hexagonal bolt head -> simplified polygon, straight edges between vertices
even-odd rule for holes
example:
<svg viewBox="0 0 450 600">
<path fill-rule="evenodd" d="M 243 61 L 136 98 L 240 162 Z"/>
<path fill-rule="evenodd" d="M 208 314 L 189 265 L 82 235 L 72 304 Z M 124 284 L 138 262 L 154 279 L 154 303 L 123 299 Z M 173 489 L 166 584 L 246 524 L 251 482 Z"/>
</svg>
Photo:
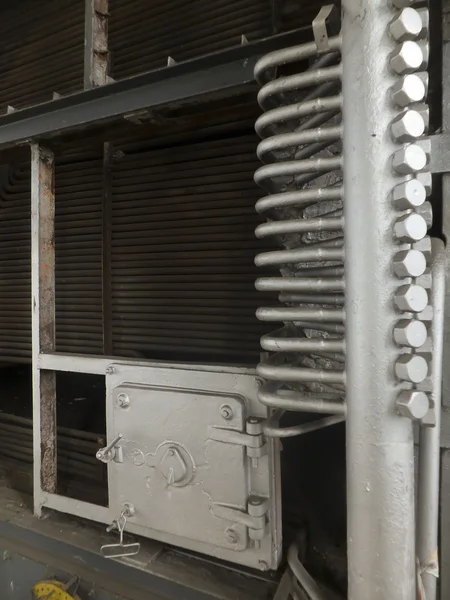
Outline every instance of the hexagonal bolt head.
<svg viewBox="0 0 450 600">
<path fill-rule="evenodd" d="M 413 383 L 419 383 L 427 377 L 428 373 L 428 362 L 421 356 L 408 354 L 404 354 L 396 361 L 395 368 L 395 373 L 399 379 Z"/>
<path fill-rule="evenodd" d="M 425 417 L 429 410 L 430 405 L 428 396 L 424 392 L 413 390 L 406 390 L 399 394 L 396 402 L 397 410 L 401 416 L 415 420 L 419 420 Z"/>
<path fill-rule="evenodd" d="M 428 293 L 423 287 L 414 284 L 410 284 L 399 287 L 396 291 L 394 301 L 398 309 L 402 311 L 417 313 L 422 312 L 428 304 Z"/>
<path fill-rule="evenodd" d="M 220 409 L 220 413 L 222 417 L 226 420 L 230 420 L 234 417 L 233 411 L 230 405 L 222 405 Z"/>
<path fill-rule="evenodd" d="M 409 41 L 405 41 L 397 46 L 390 56 L 390 64 L 393 71 L 399 75 L 404 75 L 419 70 L 424 60 L 422 49 L 417 42 Z"/>
<path fill-rule="evenodd" d="M 424 238 L 427 232 L 427 225 L 425 219 L 420 215 L 413 212 L 398 219 L 394 225 L 394 233 L 396 238 L 401 241 L 409 242 L 418 241 Z"/>
<path fill-rule="evenodd" d="M 427 227 L 427 229 L 431 228 L 433 221 L 433 212 L 431 203 L 427 201 L 421 206 L 416 209 L 417 214 L 421 215 L 424 220 L 425 220 Z"/>
<path fill-rule="evenodd" d="M 417 277 L 423 274 L 426 269 L 426 261 L 425 256 L 421 252 L 414 250 L 399 251 L 395 256 L 393 264 L 394 271 L 397 276 L 402 278 L 409 277 Z"/>
<path fill-rule="evenodd" d="M 426 86 L 420 77 L 414 73 L 403 77 L 393 86 L 391 92 L 394 103 L 401 108 L 405 108 L 411 104 L 421 102 L 426 98 Z"/>
<path fill-rule="evenodd" d="M 234 529 L 228 528 L 230 529 L 227 529 L 225 533 L 226 533 L 227 541 L 232 544 L 236 544 L 238 542 L 239 538 L 238 534 L 237 533 Z"/>
<path fill-rule="evenodd" d="M 392 164 L 395 171 L 400 174 L 405 175 L 412 174 L 423 169 L 427 163 L 427 157 L 423 148 L 416 144 L 410 144 L 401 148 L 394 153 L 392 160 Z"/>
<path fill-rule="evenodd" d="M 394 141 L 399 142 L 409 142 L 421 137 L 425 131 L 425 122 L 421 114 L 415 110 L 407 110 L 396 117 L 391 124 L 391 134 Z"/>
<path fill-rule="evenodd" d="M 398 321 L 394 329 L 394 339 L 397 344 L 401 346 L 406 346 L 414 348 L 418 348 L 424 345 L 427 339 L 428 334 L 426 326 L 422 321 L 414 320 L 405 320 Z"/>
<path fill-rule="evenodd" d="M 404 210 L 421 206 L 426 201 L 426 191 L 424 185 L 416 179 L 412 179 L 404 182 L 398 185 L 393 189 L 392 196 L 393 201 L 396 207 L 401 210 Z"/>
<path fill-rule="evenodd" d="M 419 36 L 423 28 L 422 20 L 420 14 L 412 8 L 408 7 L 402 9 L 391 22 L 390 27 L 390 32 L 392 36 L 396 41 L 401 42 L 408 40 L 413 40 Z"/>
<path fill-rule="evenodd" d="M 117 397 L 117 403 L 119 407 L 123 408 L 127 408 L 130 404 L 130 399 L 128 395 L 124 393 L 120 393 Z"/>
</svg>

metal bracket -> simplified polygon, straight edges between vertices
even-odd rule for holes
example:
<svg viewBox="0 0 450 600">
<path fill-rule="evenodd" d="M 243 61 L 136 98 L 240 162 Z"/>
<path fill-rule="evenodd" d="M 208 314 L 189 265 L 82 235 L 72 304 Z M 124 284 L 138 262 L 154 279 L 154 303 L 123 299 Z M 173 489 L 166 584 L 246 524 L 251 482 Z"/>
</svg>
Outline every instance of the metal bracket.
<svg viewBox="0 0 450 600">
<path fill-rule="evenodd" d="M 259 547 L 261 540 L 265 537 L 267 529 L 267 520 L 266 516 L 269 509 L 269 499 L 255 495 L 250 495 L 247 502 L 247 512 L 238 509 L 221 503 L 211 503 L 211 512 L 216 517 L 242 525 L 247 528 L 249 537 L 254 543 L 255 547 Z"/>
<path fill-rule="evenodd" d="M 428 137 L 430 144 L 430 172 L 434 174 L 450 173 L 450 134 L 446 133 L 439 133 Z"/>
<path fill-rule="evenodd" d="M 263 425 L 265 420 L 257 417 L 249 417 L 246 423 L 246 433 L 232 429 L 217 427 L 212 427 L 210 431 L 210 439 L 221 442 L 245 446 L 248 457 L 252 459 L 252 467 L 257 468 L 258 464 L 258 459 L 267 453 L 267 444 L 263 435 Z"/>
<path fill-rule="evenodd" d="M 335 8 L 335 5 L 332 4 L 323 6 L 316 17 L 312 22 L 312 26 L 315 42 L 319 53 L 325 53 L 329 51 L 329 38 L 328 34 L 327 23 L 334 12 Z"/>
</svg>

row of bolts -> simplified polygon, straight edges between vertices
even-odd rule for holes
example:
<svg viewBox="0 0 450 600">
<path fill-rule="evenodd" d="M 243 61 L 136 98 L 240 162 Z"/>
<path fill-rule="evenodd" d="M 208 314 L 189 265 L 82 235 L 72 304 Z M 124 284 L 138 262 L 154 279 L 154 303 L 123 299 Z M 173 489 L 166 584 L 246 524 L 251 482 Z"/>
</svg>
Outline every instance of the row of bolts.
<svg viewBox="0 0 450 600">
<path fill-rule="evenodd" d="M 427 271 L 427 256 L 431 258 L 431 241 L 427 231 L 431 225 L 432 216 L 431 205 L 426 199 L 431 192 L 431 174 L 424 171 L 428 162 L 425 144 L 416 142 L 425 132 L 428 119 L 428 108 L 424 103 L 427 94 L 428 80 L 427 68 L 429 49 L 427 38 L 429 23 L 429 14 L 426 8 L 415 10 L 407 0 L 393 0 L 392 4 L 396 13 L 389 27 L 391 37 L 398 43 L 390 56 L 390 68 L 398 78 L 392 89 L 392 101 L 401 111 L 391 124 L 391 134 L 393 141 L 402 145 L 393 155 L 392 166 L 395 173 L 405 178 L 392 190 L 392 201 L 396 209 L 404 213 L 394 223 L 394 237 L 403 245 L 394 257 L 393 266 L 396 276 L 401 279 L 410 279 L 410 283 L 402 284 L 395 292 L 395 305 L 404 315 L 394 326 L 394 341 L 405 350 L 396 361 L 395 372 L 399 379 L 416 387 L 401 391 L 397 398 L 397 410 L 404 417 L 420 420 L 426 416 L 430 407 L 428 395 L 416 388 L 426 380 L 429 370 L 428 360 L 422 354 L 427 347 L 428 330 L 424 322 L 432 318 L 431 308 L 428 304 L 427 288 L 431 288 L 431 276 Z"/>
</svg>

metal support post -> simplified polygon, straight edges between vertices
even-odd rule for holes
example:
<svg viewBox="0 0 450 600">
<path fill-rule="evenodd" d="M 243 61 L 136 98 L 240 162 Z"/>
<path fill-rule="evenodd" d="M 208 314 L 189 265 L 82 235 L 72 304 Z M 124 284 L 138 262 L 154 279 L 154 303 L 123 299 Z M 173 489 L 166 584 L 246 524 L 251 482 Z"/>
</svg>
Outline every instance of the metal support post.
<svg viewBox="0 0 450 600">
<path fill-rule="evenodd" d="M 390 26 L 400 13 L 389 0 L 343 0 L 342 47 L 343 72 L 345 263 L 346 296 L 347 480 L 349 600 L 413 600 L 416 592 L 413 428 L 402 403 L 405 396 L 428 402 L 424 394 L 414 390 L 414 385 L 427 377 L 427 364 L 424 358 L 415 354 L 403 334 L 394 340 L 394 329 L 401 324 L 404 286 L 419 288 L 415 279 L 426 270 L 425 254 L 412 248 L 413 240 L 402 232 L 404 220 L 412 211 L 404 212 L 401 207 L 412 209 L 416 196 L 402 190 L 410 179 L 423 203 L 425 191 L 414 175 L 426 166 L 426 153 L 416 144 L 404 145 L 423 134 L 423 124 L 417 112 L 411 111 L 414 124 L 412 136 L 402 128 L 400 103 L 408 99 L 401 86 L 404 76 L 422 68 L 423 58 L 419 44 L 409 40 L 405 48 L 401 43 L 402 26 Z M 423 100 L 425 92 L 418 76 L 413 82 L 415 102 Z M 426 234 L 426 226 L 415 214 L 413 219 L 420 224 L 418 236 Z M 426 304 L 426 292 L 421 288 L 417 301 L 424 295 Z M 402 319 L 411 318 L 411 312 L 405 312 Z"/>
<path fill-rule="evenodd" d="M 108 47 L 108 18 L 109 0 L 85 0 L 85 47 L 84 70 L 84 87 L 86 90 L 106 84 L 108 80 L 109 54 Z"/>
<path fill-rule="evenodd" d="M 56 447 L 56 381 L 54 372 L 39 369 L 39 353 L 50 353 L 55 351 L 55 255 L 54 238 L 55 192 L 54 157 L 52 152 L 34 143 L 31 147 L 31 206 L 32 238 L 32 321 L 33 395 L 34 481 L 35 513 L 40 514 L 42 502 L 42 492 L 55 493 L 57 484 Z"/>
<path fill-rule="evenodd" d="M 420 584 L 423 588 L 423 597 L 427 600 L 436 600 L 437 586 L 437 578 L 439 573 L 438 558 L 438 532 L 439 510 L 440 474 L 440 446 L 442 367 L 445 300 L 446 259 L 444 242 L 434 238 L 432 247 L 433 255 L 432 269 L 433 279 L 432 294 L 433 316 L 431 327 L 431 336 L 433 348 L 432 361 L 432 398 L 434 410 L 435 422 L 435 427 L 420 427 L 418 482 L 417 552 L 420 568 Z"/>
</svg>

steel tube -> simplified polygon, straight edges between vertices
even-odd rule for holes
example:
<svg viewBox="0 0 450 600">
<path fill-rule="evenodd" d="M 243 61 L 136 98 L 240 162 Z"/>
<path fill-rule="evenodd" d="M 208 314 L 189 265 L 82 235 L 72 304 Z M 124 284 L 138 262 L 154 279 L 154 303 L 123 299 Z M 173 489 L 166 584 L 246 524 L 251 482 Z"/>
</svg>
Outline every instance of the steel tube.
<svg viewBox="0 0 450 600">
<path fill-rule="evenodd" d="M 343 20 L 342 24 L 344 155 L 346 291 L 347 407 L 348 600 L 412 600 L 416 593 L 415 565 L 414 464 L 412 423 L 409 419 L 399 416 L 395 409 L 398 384 L 394 375 L 394 365 L 399 353 L 392 338 L 392 328 L 397 318 L 393 301 L 394 292 L 399 283 L 393 276 L 392 263 L 397 248 L 392 235 L 393 212 L 390 194 L 397 181 L 391 169 L 391 156 L 398 148 L 390 136 L 390 123 L 398 115 L 389 100 L 391 86 L 397 81 L 389 68 L 389 57 L 396 45 L 389 34 L 389 25 L 395 13 L 388 0 L 342 0 Z"/>
<path fill-rule="evenodd" d="M 417 552 L 420 568 L 421 578 L 426 600 L 436 600 L 437 586 L 437 580 L 435 572 L 438 568 L 438 531 L 439 509 L 440 473 L 440 440 L 441 418 L 441 400 L 444 333 L 445 291 L 446 267 L 445 245 L 441 240 L 432 239 L 432 280 L 431 301 L 433 308 L 433 319 L 431 323 L 432 353 L 432 390 L 431 397 L 434 407 L 435 427 L 421 427 L 419 439 L 418 496 L 417 531 Z"/>
</svg>

